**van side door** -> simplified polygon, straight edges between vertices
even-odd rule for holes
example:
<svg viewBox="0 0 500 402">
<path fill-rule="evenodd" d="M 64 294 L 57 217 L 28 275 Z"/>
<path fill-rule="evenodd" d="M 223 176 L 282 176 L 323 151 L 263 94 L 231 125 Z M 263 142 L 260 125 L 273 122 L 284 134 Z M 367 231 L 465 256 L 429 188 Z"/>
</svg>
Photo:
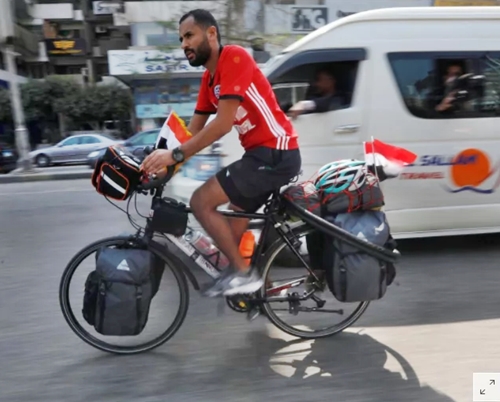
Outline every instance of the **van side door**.
<svg viewBox="0 0 500 402">
<path fill-rule="evenodd" d="M 397 50 L 385 55 L 389 68 L 377 63 L 379 81 L 388 97 L 383 108 L 390 108 L 392 119 L 373 119 L 372 126 L 375 133 L 385 133 L 387 140 L 409 149 L 418 155 L 417 161 L 405 170 L 398 180 L 390 180 L 383 184 L 387 210 L 391 216 L 393 230 L 399 233 L 441 231 L 472 231 L 500 227 L 500 141 L 499 137 L 500 97 L 500 51 L 415 51 Z M 381 105 L 374 113 L 385 115 Z"/>
</svg>

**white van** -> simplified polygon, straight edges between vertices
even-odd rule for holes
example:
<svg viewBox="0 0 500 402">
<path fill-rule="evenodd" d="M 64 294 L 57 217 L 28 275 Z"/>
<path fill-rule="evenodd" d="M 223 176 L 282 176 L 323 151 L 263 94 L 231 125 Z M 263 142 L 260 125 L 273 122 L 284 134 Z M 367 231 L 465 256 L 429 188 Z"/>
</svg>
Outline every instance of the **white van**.
<svg viewBox="0 0 500 402">
<path fill-rule="evenodd" d="M 303 182 L 311 177 L 319 167 L 338 158 L 363 158 L 362 142 L 373 138 L 406 148 L 419 155 L 413 166 L 407 167 L 399 179 L 382 183 L 386 204 L 385 208 L 394 237 L 400 238 L 493 232 L 500 231 L 500 80 L 500 39 L 496 30 L 500 23 L 500 7 L 420 7 L 381 9 L 362 12 L 343 18 L 315 31 L 286 49 L 267 63 L 262 69 L 277 91 L 297 87 L 292 92 L 294 99 L 312 79 L 317 67 L 327 67 L 336 75 L 338 90 L 345 99 L 345 108 L 322 113 L 303 115 L 292 122 L 298 132 L 303 164 Z M 437 112 L 435 107 L 443 96 L 439 91 L 449 65 L 458 65 L 463 74 L 470 73 L 472 78 L 461 80 L 461 98 L 450 112 Z M 237 159 L 242 153 L 236 134 L 232 132 L 223 138 L 223 152 L 230 155 L 228 162 Z"/>
</svg>

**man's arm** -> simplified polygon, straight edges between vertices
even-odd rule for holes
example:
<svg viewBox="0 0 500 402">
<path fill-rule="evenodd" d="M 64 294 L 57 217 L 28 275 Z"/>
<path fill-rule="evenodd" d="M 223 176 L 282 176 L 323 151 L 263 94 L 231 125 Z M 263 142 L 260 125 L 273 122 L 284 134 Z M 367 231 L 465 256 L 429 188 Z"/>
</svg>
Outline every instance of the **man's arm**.
<svg viewBox="0 0 500 402">
<path fill-rule="evenodd" d="M 188 125 L 187 129 L 193 136 L 198 134 L 205 126 L 208 119 L 210 115 L 208 114 L 204 114 L 194 113 L 194 114 Z"/>
<path fill-rule="evenodd" d="M 186 142 L 179 147 L 184 152 L 186 159 L 194 155 L 213 143 L 231 131 L 237 110 L 240 104 L 240 100 L 236 99 L 220 99 L 218 106 L 218 110 L 215 119 L 199 131 L 199 132 Z"/>
</svg>

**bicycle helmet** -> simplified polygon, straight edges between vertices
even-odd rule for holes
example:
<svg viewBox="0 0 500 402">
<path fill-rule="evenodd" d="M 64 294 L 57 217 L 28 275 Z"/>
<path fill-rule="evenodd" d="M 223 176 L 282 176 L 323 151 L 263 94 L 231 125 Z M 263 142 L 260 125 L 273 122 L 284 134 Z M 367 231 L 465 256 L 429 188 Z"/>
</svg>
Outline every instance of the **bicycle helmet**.
<svg viewBox="0 0 500 402">
<path fill-rule="evenodd" d="M 351 160 L 342 160 L 330 163 L 325 165 L 319 169 L 315 183 L 315 188 L 329 194 L 334 193 L 339 193 L 347 189 L 349 191 L 353 191 L 361 187 L 364 183 L 366 179 L 365 161 Z"/>
</svg>

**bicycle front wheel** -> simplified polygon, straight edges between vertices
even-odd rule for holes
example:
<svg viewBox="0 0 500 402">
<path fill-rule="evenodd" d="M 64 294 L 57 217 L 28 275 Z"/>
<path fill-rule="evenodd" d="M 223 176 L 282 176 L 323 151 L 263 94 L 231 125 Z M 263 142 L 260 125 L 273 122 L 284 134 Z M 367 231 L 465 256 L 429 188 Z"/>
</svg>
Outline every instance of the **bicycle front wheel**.
<svg viewBox="0 0 500 402">
<path fill-rule="evenodd" d="M 118 236 L 102 239 L 89 245 L 77 253 L 69 263 L 64 271 L 60 282 L 59 293 L 60 306 L 65 319 L 75 334 L 88 344 L 102 351 L 118 354 L 134 354 L 149 351 L 165 343 L 176 333 L 181 326 L 186 316 L 189 303 L 189 290 L 186 278 L 181 269 L 177 267 L 165 252 L 161 250 L 156 243 L 150 243 L 148 247 L 149 251 L 162 260 L 165 266 L 162 282 L 158 293 L 153 300 L 150 310 L 150 316 L 146 330 L 150 324 L 152 311 L 162 309 L 167 304 L 171 304 L 171 299 L 176 290 L 178 292 L 179 306 L 173 315 L 171 324 L 165 328 L 155 328 L 157 333 L 151 336 L 149 340 L 139 339 L 145 331 L 136 337 L 106 337 L 97 333 L 93 328 L 84 321 L 81 313 L 83 324 L 78 320 L 73 307 L 79 301 L 83 302 L 83 285 L 86 275 L 80 274 L 75 275 L 77 268 L 82 267 L 84 261 L 93 255 L 102 247 L 114 247 L 141 248 L 134 239 L 129 236 Z M 70 286 L 75 276 L 82 281 L 76 287 L 81 292 L 80 297 L 73 299 L 70 295 Z M 95 269 L 95 257 L 88 266 L 91 270 Z M 161 300 L 164 293 L 168 295 L 169 301 Z M 167 315 L 162 311 L 157 315 L 162 316 Z M 167 279 L 168 273 L 172 279 Z M 168 291 L 163 291 L 166 285 Z"/>
</svg>

